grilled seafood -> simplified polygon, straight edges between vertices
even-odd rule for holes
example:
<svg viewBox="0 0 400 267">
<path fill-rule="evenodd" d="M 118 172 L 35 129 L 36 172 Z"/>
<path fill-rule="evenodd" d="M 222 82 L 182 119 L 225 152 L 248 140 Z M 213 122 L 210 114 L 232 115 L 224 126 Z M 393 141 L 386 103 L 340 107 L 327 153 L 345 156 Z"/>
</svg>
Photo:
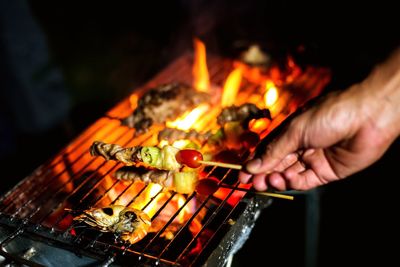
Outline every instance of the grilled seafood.
<svg viewBox="0 0 400 267">
<path fill-rule="evenodd" d="M 151 226 L 151 220 L 147 214 L 142 211 L 132 208 L 119 205 L 111 205 L 103 208 L 93 208 L 86 210 L 80 215 L 74 218 L 75 221 L 83 222 L 103 232 L 108 232 L 121 234 L 121 239 L 129 242 L 132 244 L 138 242 L 146 236 Z"/>
<path fill-rule="evenodd" d="M 231 106 L 223 109 L 219 115 L 218 114 L 217 120 L 218 124 L 222 126 L 229 122 L 240 122 L 245 130 L 248 128 L 248 123 L 253 119 L 267 118 L 271 120 L 270 110 L 266 109 L 260 109 L 255 105 L 251 103 L 246 103 L 240 106 Z"/>
<path fill-rule="evenodd" d="M 180 168 L 182 166 L 175 160 L 175 154 L 180 150 L 172 146 L 165 145 L 162 149 L 157 147 L 147 146 L 140 146 L 124 148 L 116 144 L 110 144 L 99 141 L 95 141 L 90 148 L 90 154 L 93 156 L 101 156 L 108 160 L 113 160 L 121 162 L 127 165 L 134 165 L 141 164 L 163 170 L 175 170 Z"/>
<path fill-rule="evenodd" d="M 205 93 L 197 91 L 187 85 L 179 83 L 171 83 L 169 84 L 164 84 L 148 91 L 139 99 L 137 107 L 131 115 L 121 121 L 123 124 L 136 129 L 135 134 L 140 134 L 147 131 L 148 128 L 155 123 L 164 123 L 168 120 L 173 120 L 177 118 L 185 112 L 197 106 L 202 103 L 209 101 L 210 96 Z"/>
</svg>

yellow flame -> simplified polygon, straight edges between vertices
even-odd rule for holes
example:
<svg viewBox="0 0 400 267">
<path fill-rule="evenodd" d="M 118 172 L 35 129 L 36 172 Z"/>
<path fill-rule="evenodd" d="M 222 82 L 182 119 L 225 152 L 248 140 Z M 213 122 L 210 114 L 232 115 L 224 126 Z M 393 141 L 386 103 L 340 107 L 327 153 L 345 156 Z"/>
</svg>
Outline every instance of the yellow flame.
<svg viewBox="0 0 400 267">
<path fill-rule="evenodd" d="M 225 82 L 222 97 L 221 103 L 222 107 L 225 107 L 232 106 L 234 103 L 240 87 L 242 78 L 242 70 L 239 68 L 237 68 L 231 72 Z"/>
<path fill-rule="evenodd" d="M 187 213 L 186 208 L 187 210 L 187 206 L 180 211 L 180 212 L 177 217 L 178 222 L 180 223 L 184 223 L 185 221 L 185 214 Z M 176 195 L 178 199 L 177 198 L 178 210 L 181 207 L 185 204 L 185 198 L 181 195 Z"/>
<path fill-rule="evenodd" d="M 181 149 L 186 147 L 190 142 L 189 140 L 178 140 L 174 142 L 173 145 L 175 147 Z"/>
<path fill-rule="evenodd" d="M 270 81 L 267 81 L 266 86 L 266 92 L 264 96 L 264 99 L 266 107 L 269 108 L 273 106 L 276 102 L 278 99 L 278 91 L 274 84 Z"/>
<path fill-rule="evenodd" d="M 166 123 L 167 127 L 180 129 L 181 130 L 188 130 L 192 128 L 196 122 L 209 108 L 208 104 L 201 104 L 196 108 L 191 111 L 186 113 L 176 120 L 171 122 Z"/>
<path fill-rule="evenodd" d="M 198 91 L 207 92 L 209 91 L 210 84 L 209 75 L 207 67 L 206 56 L 206 49 L 204 43 L 199 40 L 200 39 L 194 38 L 194 47 L 195 51 L 193 67 L 192 73 L 193 75 L 193 84 L 194 88 L 198 90 Z"/>
<path fill-rule="evenodd" d="M 157 184 L 151 183 L 150 183 L 147 188 L 146 191 L 145 195 L 146 195 L 144 204 L 150 200 L 152 198 L 157 195 L 157 194 L 162 188 L 162 186 Z M 151 217 L 155 214 L 157 210 L 157 206 L 158 200 L 161 196 L 162 198 L 163 193 L 161 193 L 152 201 L 149 204 L 143 211 Z"/>
</svg>

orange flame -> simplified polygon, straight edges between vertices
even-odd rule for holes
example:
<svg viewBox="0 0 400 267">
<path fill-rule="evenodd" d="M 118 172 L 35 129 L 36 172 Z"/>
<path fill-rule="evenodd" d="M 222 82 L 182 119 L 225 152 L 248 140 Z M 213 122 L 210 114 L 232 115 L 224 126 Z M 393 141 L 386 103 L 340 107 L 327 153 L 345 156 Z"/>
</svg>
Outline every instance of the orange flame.
<svg viewBox="0 0 400 267">
<path fill-rule="evenodd" d="M 276 102 L 278 99 L 278 95 L 279 97 L 278 91 L 273 82 L 269 81 L 267 81 L 266 84 L 266 91 L 264 97 L 265 104 L 267 108 L 271 108 Z"/>
<path fill-rule="evenodd" d="M 235 103 L 235 100 L 239 90 L 241 84 L 242 76 L 242 70 L 239 68 L 235 68 L 229 75 L 225 82 L 222 97 L 221 103 L 222 107 L 226 107 L 231 106 Z"/>
<path fill-rule="evenodd" d="M 138 98 L 139 98 L 137 94 L 132 94 L 129 98 L 130 106 L 132 110 L 135 110 L 137 107 L 138 102 Z"/>
<path fill-rule="evenodd" d="M 207 67 L 206 56 L 206 49 L 204 43 L 199 40 L 200 39 L 195 38 L 194 41 L 194 45 L 195 53 L 192 74 L 193 72 L 193 87 L 199 91 L 206 92 L 208 92 L 210 85 L 209 75 Z"/>
</svg>

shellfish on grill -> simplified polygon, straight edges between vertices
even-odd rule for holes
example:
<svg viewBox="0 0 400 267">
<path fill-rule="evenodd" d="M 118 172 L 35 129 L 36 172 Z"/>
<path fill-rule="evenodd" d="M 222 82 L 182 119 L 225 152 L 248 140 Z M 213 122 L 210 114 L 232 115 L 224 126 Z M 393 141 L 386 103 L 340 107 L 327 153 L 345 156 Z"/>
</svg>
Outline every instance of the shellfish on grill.
<svg viewBox="0 0 400 267">
<path fill-rule="evenodd" d="M 146 213 L 140 210 L 120 205 L 111 205 L 101 208 L 93 208 L 86 210 L 80 215 L 74 218 L 75 221 L 83 222 L 103 232 L 108 232 L 120 234 L 122 240 L 130 242 L 132 244 L 138 242 L 146 236 L 151 226 L 151 219 Z"/>
</svg>

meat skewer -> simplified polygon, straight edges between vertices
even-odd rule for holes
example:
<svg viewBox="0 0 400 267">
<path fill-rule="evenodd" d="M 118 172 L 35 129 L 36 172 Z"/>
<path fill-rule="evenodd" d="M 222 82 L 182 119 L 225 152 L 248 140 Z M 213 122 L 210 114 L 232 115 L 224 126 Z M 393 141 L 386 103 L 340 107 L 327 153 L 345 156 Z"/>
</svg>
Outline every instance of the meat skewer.
<svg viewBox="0 0 400 267">
<path fill-rule="evenodd" d="M 165 145 L 162 149 L 157 147 L 145 146 L 139 146 L 124 148 L 119 145 L 115 144 L 110 144 L 99 141 L 95 141 L 90 148 L 90 154 L 93 156 L 101 156 L 108 160 L 113 160 L 118 161 L 127 165 L 136 165 L 141 164 L 163 170 L 175 170 L 180 168 L 182 166 L 175 160 L 175 154 L 180 150 L 172 146 Z"/>
<path fill-rule="evenodd" d="M 184 165 L 193 168 L 199 168 L 202 164 L 222 167 L 236 169 L 240 170 L 242 167 L 241 165 L 209 161 L 204 161 L 201 152 L 193 149 L 188 149 L 180 150 L 172 146 L 166 145 L 161 149 L 157 147 L 140 146 L 124 148 L 116 144 L 109 144 L 99 141 L 95 141 L 90 148 L 90 152 L 92 156 L 101 156 L 108 160 L 114 160 L 119 161 L 128 165 L 136 165 L 140 164 L 161 170 L 180 170 Z"/>
</svg>

